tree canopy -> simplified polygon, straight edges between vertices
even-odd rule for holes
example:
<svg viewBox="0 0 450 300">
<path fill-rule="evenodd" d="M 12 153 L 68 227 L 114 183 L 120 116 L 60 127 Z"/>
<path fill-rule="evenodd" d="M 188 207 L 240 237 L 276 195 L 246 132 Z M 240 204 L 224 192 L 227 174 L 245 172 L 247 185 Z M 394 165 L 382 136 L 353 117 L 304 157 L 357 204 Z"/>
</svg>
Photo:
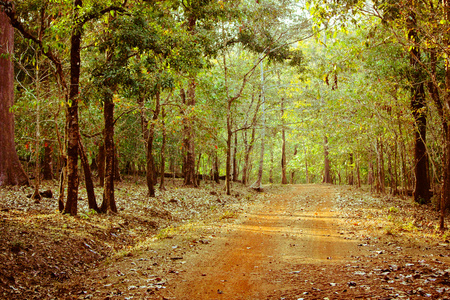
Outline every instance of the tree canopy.
<svg viewBox="0 0 450 300">
<path fill-rule="evenodd" d="M 330 1 L 310 0 L 305 2 L 260 0 L 256 1 L 110 1 L 76 0 L 40 1 L 29 0 L 16 3 L 0 1 L 1 9 L 15 30 L 14 47 L 15 141 L 20 159 L 44 169 L 51 160 L 50 177 L 61 177 L 60 201 L 62 211 L 75 215 L 79 178 L 78 157 L 85 158 L 82 174 L 98 178 L 104 189 L 103 204 L 97 208 L 95 197 L 91 199 L 93 209 L 114 212 L 114 181 L 131 174 L 146 175 L 150 198 L 163 191 L 164 176 L 183 177 L 186 185 L 198 186 L 201 180 L 225 180 L 226 193 L 231 194 L 233 181 L 249 184 L 257 179 L 260 183 L 327 183 L 369 186 L 377 193 L 413 194 L 417 203 L 437 201 L 442 208 L 449 205 L 450 177 L 449 87 L 450 75 L 448 57 L 450 8 L 447 1 Z"/>
</svg>

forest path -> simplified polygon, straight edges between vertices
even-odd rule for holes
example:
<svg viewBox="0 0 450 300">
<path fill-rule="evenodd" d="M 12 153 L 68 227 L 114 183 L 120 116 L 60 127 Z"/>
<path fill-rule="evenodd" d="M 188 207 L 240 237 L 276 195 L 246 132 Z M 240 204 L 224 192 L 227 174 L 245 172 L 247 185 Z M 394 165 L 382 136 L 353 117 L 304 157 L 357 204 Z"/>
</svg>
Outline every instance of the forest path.
<svg viewBox="0 0 450 300">
<path fill-rule="evenodd" d="M 180 299 L 199 300 L 296 299 L 393 299 L 397 298 L 414 299 L 450 299 L 450 246 L 448 242 L 431 245 L 428 238 L 415 238 L 403 227 L 412 225 L 398 223 L 398 231 L 386 233 L 386 229 L 395 224 L 387 220 L 383 212 L 395 200 L 360 196 L 349 188 L 326 185 L 295 185 L 270 193 L 262 200 L 239 201 L 239 213 L 229 220 L 202 220 L 184 225 L 180 228 L 173 228 L 174 232 L 164 239 L 152 239 L 149 243 L 107 261 L 65 288 L 67 298 L 61 295 L 57 299 L 152 299 L 165 300 Z M 408 208 L 404 208 L 412 215 L 419 215 Z"/>
<path fill-rule="evenodd" d="M 184 257 L 183 271 L 178 273 L 177 280 L 170 282 L 163 294 L 167 299 L 265 299 L 274 293 L 278 294 L 295 287 L 280 278 L 279 274 L 300 274 L 295 266 L 301 264 L 312 264 L 324 266 L 332 264 L 346 264 L 353 254 L 357 254 L 360 250 L 355 241 L 344 238 L 338 231 L 338 221 L 333 201 L 335 190 L 333 186 L 315 185 L 298 185 L 288 194 L 279 195 L 264 203 L 257 203 L 235 223 L 230 224 L 205 247 L 200 250 L 187 253 Z M 304 280 L 315 281 L 314 274 L 309 274 L 306 278 L 303 273 Z"/>
</svg>

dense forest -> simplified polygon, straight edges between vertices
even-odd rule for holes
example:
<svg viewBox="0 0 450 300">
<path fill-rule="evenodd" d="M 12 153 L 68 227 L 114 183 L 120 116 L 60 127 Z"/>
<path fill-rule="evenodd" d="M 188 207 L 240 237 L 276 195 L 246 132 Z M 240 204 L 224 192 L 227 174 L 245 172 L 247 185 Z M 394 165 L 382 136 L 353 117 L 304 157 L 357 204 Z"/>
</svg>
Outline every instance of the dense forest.
<svg viewBox="0 0 450 300">
<path fill-rule="evenodd" d="M 412 195 L 417 203 L 435 202 L 444 211 L 450 192 L 450 91 L 449 47 L 450 1 L 272 1 L 268 0 L 244 1 L 176 0 L 162 1 L 28 0 L 15 2 L 1 0 L 0 117 L 0 186 L 32 184 L 36 188 L 33 198 L 39 201 L 41 179 L 60 181 L 58 194 L 60 211 L 76 216 L 79 187 L 86 186 L 89 198 L 89 208 L 99 212 L 117 211 L 113 185 L 124 176 L 145 176 L 149 198 L 165 188 L 165 177 L 183 178 L 186 186 L 200 186 L 203 180 L 223 180 L 227 195 L 233 191 L 233 182 L 240 182 L 259 191 L 264 183 L 326 183 L 371 186 L 373 192 Z M 103 187 L 102 200 L 93 192 L 96 184 Z"/>
</svg>

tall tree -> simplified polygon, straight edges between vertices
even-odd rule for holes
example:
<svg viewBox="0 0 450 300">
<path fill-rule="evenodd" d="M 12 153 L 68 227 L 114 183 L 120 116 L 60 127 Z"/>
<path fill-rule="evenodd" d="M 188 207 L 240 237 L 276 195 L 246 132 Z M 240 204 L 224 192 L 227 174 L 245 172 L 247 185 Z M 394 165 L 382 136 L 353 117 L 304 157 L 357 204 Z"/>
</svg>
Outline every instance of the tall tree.
<svg viewBox="0 0 450 300">
<path fill-rule="evenodd" d="M 14 136 L 14 116 L 11 110 L 14 100 L 14 69 L 13 65 L 14 49 L 14 30 L 12 25 L 4 10 L 14 10 L 13 3 L 8 1 L 2 10 L 0 7 L 0 99 L 0 186 L 9 185 L 24 185 L 29 184 L 29 180 L 20 163 L 15 146 Z"/>
</svg>

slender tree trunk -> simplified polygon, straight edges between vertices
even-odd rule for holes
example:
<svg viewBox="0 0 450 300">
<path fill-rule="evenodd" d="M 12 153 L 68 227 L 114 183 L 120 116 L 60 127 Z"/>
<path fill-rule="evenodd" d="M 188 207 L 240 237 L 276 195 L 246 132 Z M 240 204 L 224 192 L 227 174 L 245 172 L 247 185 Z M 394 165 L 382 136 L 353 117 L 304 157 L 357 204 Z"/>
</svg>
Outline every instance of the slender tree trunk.
<svg viewBox="0 0 450 300">
<path fill-rule="evenodd" d="M 368 170 L 367 184 L 370 185 L 371 189 L 371 192 L 373 192 L 374 175 L 373 172 L 373 164 L 371 160 L 371 157 L 369 157 Z"/>
<path fill-rule="evenodd" d="M 349 166 L 348 183 L 350 185 L 354 185 L 354 177 L 353 173 L 354 165 L 354 157 L 353 153 L 350 153 L 349 156 L 349 160 L 350 166 Z"/>
<path fill-rule="evenodd" d="M 282 144 L 281 171 L 281 182 L 282 184 L 286 184 L 288 183 L 286 175 L 287 162 L 286 157 L 286 133 L 284 115 L 285 110 L 284 109 L 284 104 L 285 100 L 284 97 L 281 97 L 281 102 L 280 107 L 281 105 L 281 111 L 282 137 Z M 277 73 L 278 77 L 278 82 L 280 86 L 281 82 L 281 81 L 279 72 Z"/>
<path fill-rule="evenodd" d="M 117 209 L 115 201 L 114 190 L 114 166 L 115 162 L 114 155 L 114 111 L 113 92 L 109 91 L 104 91 L 104 115 L 105 127 L 104 134 L 105 156 L 105 184 L 104 188 L 103 201 L 101 207 L 101 211 L 105 213 L 109 211 L 117 214 Z"/>
<path fill-rule="evenodd" d="M 385 192 L 385 184 L 384 163 L 384 157 L 383 153 L 384 151 L 383 142 L 379 139 L 377 139 L 377 167 L 378 171 L 377 176 L 377 187 L 378 192 L 384 194 Z"/>
<path fill-rule="evenodd" d="M 238 180 L 238 169 L 237 156 L 238 146 L 237 148 L 238 141 L 238 137 L 237 133 L 234 133 L 234 141 L 233 160 L 233 165 L 232 180 L 235 182 L 239 181 Z"/>
<path fill-rule="evenodd" d="M 305 167 L 306 183 L 309 184 L 310 182 L 309 170 L 308 165 L 308 158 L 306 146 L 304 147 L 305 159 Z"/>
<path fill-rule="evenodd" d="M 265 129 L 263 125 L 261 136 L 261 143 L 260 154 L 259 167 L 258 171 L 257 180 L 252 184 L 251 188 L 256 190 L 258 191 L 262 191 L 262 180 L 263 170 L 264 160 L 265 140 L 264 142 L 265 136 Z"/>
<path fill-rule="evenodd" d="M 87 191 L 89 209 L 92 209 L 96 211 L 96 212 L 100 212 L 96 200 L 93 181 L 88 159 L 83 145 L 81 139 L 79 141 L 79 150 L 81 161 L 83 167 L 85 178 L 86 191 Z"/>
<path fill-rule="evenodd" d="M 40 108 L 40 86 L 39 63 L 39 55 L 40 54 L 36 53 L 36 67 L 35 71 L 36 105 L 36 129 L 35 150 L 36 155 L 35 176 L 35 183 L 34 181 L 35 187 L 34 192 L 32 198 L 37 201 L 41 201 L 41 196 L 39 191 L 41 182 L 41 176 L 40 153 L 40 141 L 41 137 L 40 130 L 40 119 L 41 115 Z"/>
<path fill-rule="evenodd" d="M 197 181 L 197 186 L 200 186 L 201 182 L 201 181 L 203 178 L 203 174 L 200 173 L 200 167 L 202 155 L 202 153 L 199 153 L 198 156 L 196 170 L 196 176 L 195 180 Z"/>
<path fill-rule="evenodd" d="M 14 101 L 14 69 L 13 64 L 14 42 L 14 30 L 9 19 L 0 8 L 0 186 L 13 185 L 29 185 L 29 180 L 20 163 L 16 150 L 14 138 L 14 116 L 10 109 L 13 105 Z"/>
<path fill-rule="evenodd" d="M 328 139 L 326 135 L 324 138 L 324 172 L 323 183 L 332 183 L 331 174 L 330 164 L 328 148 Z"/>
<path fill-rule="evenodd" d="M 165 157 L 166 137 L 166 131 L 165 122 L 166 114 L 164 106 L 162 108 L 161 124 L 162 122 L 162 137 L 161 156 L 161 169 L 160 174 L 161 177 L 159 189 L 162 191 L 166 191 L 165 184 L 165 175 L 164 177 L 165 171 Z"/>
<path fill-rule="evenodd" d="M 391 151 L 389 151 L 387 152 L 388 160 L 388 165 L 389 181 L 390 193 L 393 194 L 394 192 L 394 177 L 392 163 L 392 155 Z"/>
<path fill-rule="evenodd" d="M 67 150 L 67 199 L 64 212 L 73 215 L 77 215 L 78 185 L 79 185 L 78 170 L 78 151 L 79 129 L 78 112 L 79 90 L 79 82 L 81 66 L 81 57 L 80 57 L 82 33 L 82 27 L 78 26 L 74 26 L 71 38 L 70 67 L 70 82 L 69 97 L 67 105 L 67 131 L 68 135 Z M 79 11 L 83 5 L 82 0 L 74 0 L 74 20 L 77 20 Z"/>
<path fill-rule="evenodd" d="M 398 194 L 398 184 L 399 186 L 398 177 L 398 147 L 397 143 L 398 139 L 396 134 L 396 138 L 394 148 L 394 164 L 393 168 L 394 172 L 394 179 L 393 190 L 393 194 L 396 195 Z"/>
<path fill-rule="evenodd" d="M 245 132 L 244 139 L 244 149 L 245 147 L 244 163 L 242 179 L 242 183 L 246 185 L 249 181 L 250 158 L 250 157 L 253 150 L 254 144 L 256 137 L 256 130 L 253 126 L 250 141 L 249 143 L 247 139 L 247 135 Z"/>
<path fill-rule="evenodd" d="M 154 171 L 154 160 L 152 152 L 153 150 L 153 130 L 149 128 L 149 133 L 148 138 L 146 144 L 146 179 L 148 191 L 148 196 L 151 197 L 155 197 L 155 192 Z"/>
<path fill-rule="evenodd" d="M 100 187 L 104 187 L 105 176 L 105 172 L 106 158 L 104 142 L 102 142 L 99 146 L 99 150 L 97 161 L 98 159 L 98 171 L 99 183 Z"/>
<path fill-rule="evenodd" d="M 424 87 L 424 76 L 420 62 L 421 60 L 421 53 L 415 41 L 418 41 L 417 24 L 415 13 L 411 11 L 410 15 L 407 22 L 408 30 L 408 37 L 413 46 L 409 52 L 410 56 L 410 64 L 412 68 L 411 79 L 412 84 L 411 91 L 412 96 L 411 101 L 411 106 L 414 118 L 415 133 L 414 142 L 415 140 L 414 153 L 414 172 L 415 176 L 414 199 L 415 203 L 428 203 L 430 200 L 430 196 L 429 191 L 430 187 L 427 164 L 428 156 L 426 149 L 426 112 L 427 108 L 426 103 Z"/>
<path fill-rule="evenodd" d="M 281 183 L 283 184 L 287 184 L 288 182 L 286 174 L 287 165 L 286 152 L 286 136 L 285 131 L 284 124 L 282 125 L 282 153 L 281 164 L 282 178 Z M 282 108 L 282 124 L 283 122 L 284 123 L 284 108 Z M 282 103 L 284 102 L 282 97 Z"/>
<path fill-rule="evenodd" d="M 53 171 L 52 154 L 52 150 L 51 145 L 49 140 L 45 140 L 44 143 L 44 154 L 43 173 L 43 179 L 46 180 L 53 180 Z"/>
<path fill-rule="evenodd" d="M 218 185 L 220 182 L 219 165 L 219 158 L 217 154 L 217 151 L 215 151 L 214 154 L 214 171 L 213 169 L 214 176 L 214 180 Z"/>
<path fill-rule="evenodd" d="M 284 97 L 281 97 L 281 101 L 280 105 L 281 111 L 281 118 L 282 132 L 281 130 L 282 136 L 281 167 L 281 183 L 283 184 L 287 184 L 288 182 L 286 174 L 287 165 L 286 152 L 286 136 L 285 119 L 284 115 L 285 111 L 284 107 L 285 101 Z M 280 72 L 277 72 L 278 81 L 278 85 L 282 85 L 281 84 Z"/>
<path fill-rule="evenodd" d="M 295 172 L 296 171 L 292 170 L 290 176 L 291 174 L 290 179 L 290 184 L 294 184 L 295 180 L 294 182 L 295 176 Z M 294 148 L 293 157 L 295 158 L 297 154 L 298 150 L 298 145 L 295 145 Z M 305 154 L 305 162 L 307 162 L 307 158 Z M 307 183 L 309 183 L 309 177 L 307 177 Z M 306 147 L 305 150 L 306 151 Z M 306 154 L 306 152 L 304 153 Z"/>
<path fill-rule="evenodd" d="M 269 177 L 269 182 L 272 184 L 274 182 L 273 178 L 274 160 L 274 144 L 272 139 L 272 141 L 270 151 L 270 160 Z"/>
<path fill-rule="evenodd" d="M 357 187 L 360 188 L 361 188 L 361 183 L 360 166 L 360 162 L 358 157 L 356 160 L 356 165 L 357 181 Z"/>
<path fill-rule="evenodd" d="M 227 120 L 227 137 L 226 158 L 226 176 L 225 180 L 226 188 L 226 194 L 229 195 L 231 194 L 231 185 L 230 180 L 231 174 L 230 176 L 231 170 L 231 152 L 232 134 L 233 136 L 231 125 L 231 103 L 232 102 L 228 101 Z"/>
<path fill-rule="evenodd" d="M 405 142 L 403 136 L 402 123 L 400 119 L 400 115 L 399 114 L 398 119 L 399 134 L 400 140 L 400 146 L 399 144 L 400 150 L 401 169 L 402 177 L 402 195 L 406 197 L 406 191 L 410 188 L 411 184 L 410 185 L 409 175 L 407 171 L 406 160 L 406 147 Z"/>
<path fill-rule="evenodd" d="M 259 167 L 257 180 L 252 184 L 251 188 L 256 190 L 258 191 L 262 191 L 262 181 L 263 169 L 264 159 L 265 137 L 265 129 L 266 131 L 265 124 L 265 99 L 264 78 L 264 74 L 263 63 L 261 60 L 261 82 L 262 88 L 261 88 L 262 110 L 262 115 L 261 119 L 262 123 L 261 136 L 261 147 L 260 154 Z"/>
<path fill-rule="evenodd" d="M 155 98 L 155 108 L 153 112 L 152 121 L 149 125 L 148 131 L 147 144 L 147 184 L 149 192 L 149 197 L 155 197 L 155 182 L 156 184 L 155 177 L 156 171 L 154 158 L 153 153 L 153 144 L 155 127 L 160 111 L 160 91 L 158 86 L 157 91 Z"/>
<path fill-rule="evenodd" d="M 185 112 L 184 127 L 184 140 L 185 152 L 184 175 L 184 185 L 189 186 L 197 186 L 195 178 L 195 147 L 194 136 L 193 119 L 188 115 L 193 111 L 195 103 L 195 86 L 196 88 L 195 78 L 191 78 L 189 84 L 187 95 L 184 96 L 185 100 L 184 101 L 186 108 Z M 182 100 L 183 98 L 184 91 L 182 91 Z"/>
</svg>

